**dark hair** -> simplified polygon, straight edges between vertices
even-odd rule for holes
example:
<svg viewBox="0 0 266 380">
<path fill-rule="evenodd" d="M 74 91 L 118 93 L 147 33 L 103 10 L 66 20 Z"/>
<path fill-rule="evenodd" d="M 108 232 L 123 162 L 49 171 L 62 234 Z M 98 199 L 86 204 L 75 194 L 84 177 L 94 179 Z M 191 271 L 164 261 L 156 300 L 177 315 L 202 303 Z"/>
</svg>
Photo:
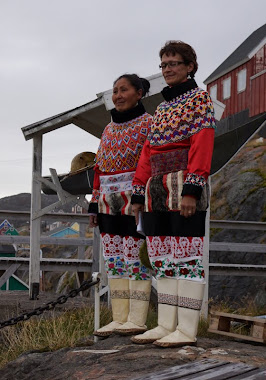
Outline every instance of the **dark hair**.
<svg viewBox="0 0 266 380">
<path fill-rule="evenodd" d="M 198 68 L 197 57 L 195 50 L 188 44 L 185 43 L 181 41 L 167 41 L 166 43 L 161 49 L 159 53 L 160 59 L 165 53 L 168 57 L 170 55 L 180 54 L 182 57 L 186 65 L 190 64 L 188 63 L 193 63 L 194 67 L 190 74 L 192 78 L 193 78 Z"/>
<path fill-rule="evenodd" d="M 140 89 L 142 90 L 142 97 L 144 97 L 148 92 L 150 87 L 150 83 L 147 79 L 143 78 L 140 78 L 138 75 L 134 74 L 123 74 L 114 81 L 113 86 L 115 85 L 117 81 L 123 78 L 127 79 L 130 83 L 137 91 Z"/>
</svg>

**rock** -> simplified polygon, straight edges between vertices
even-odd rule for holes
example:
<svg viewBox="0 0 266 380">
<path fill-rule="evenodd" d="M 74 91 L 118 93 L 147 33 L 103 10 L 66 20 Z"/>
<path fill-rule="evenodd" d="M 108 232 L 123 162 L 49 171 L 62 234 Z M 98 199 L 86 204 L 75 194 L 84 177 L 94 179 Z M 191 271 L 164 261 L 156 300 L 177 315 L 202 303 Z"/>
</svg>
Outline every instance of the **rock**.
<svg viewBox="0 0 266 380">
<path fill-rule="evenodd" d="M 266 171 L 266 145 L 258 144 L 254 140 L 245 147 L 244 147 L 222 171 L 212 177 L 211 219 L 218 220 L 261 221 L 266 219 L 265 209 L 266 189 L 265 185 Z M 265 287 L 263 277 L 249 276 L 223 276 L 210 276 L 209 297 L 217 301 L 222 300 L 226 300 L 229 304 L 236 303 L 240 306 L 241 302 L 249 296 L 259 305 L 260 291 Z M 231 229 L 217 230 L 211 230 L 211 240 L 218 242 L 259 243 L 265 243 L 266 239 L 266 234 L 262 231 L 252 231 Z M 266 265 L 264 254 L 241 252 L 210 252 L 210 262 L 214 263 L 235 264 L 249 264 Z"/>
<path fill-rule="evenodd" d="M 144 374 L 148 374 L 178 365 L 200 360 L 204 358 L 224 361 L 226 356 L 226 361 L 239 363 L 242 362 L 251 365 L 264 366 L 266 359 L 266 346 L 230 341 L 222 338 L 218 339 L 199 338 L 197 347 L 186 346 L 179 348 L 160 348 L 151 344 L 145 345 L 136 345 L 132 344 L 129 337 L 125 337 L 114 335 L 107 339 L 99 341 L 92 346 L 86 347 L 80 349 L 74 348 L 69 348 L 47 353 L 30 353 L 22 355 L 16 360 L 10 363 L 2 369 L 0 369 L 0 376 L 1 380 L 17 380 L 78 379 L 82 380 L 89 379 L 101 379 L 108 380 L 133 379 Z"/>
</svg>

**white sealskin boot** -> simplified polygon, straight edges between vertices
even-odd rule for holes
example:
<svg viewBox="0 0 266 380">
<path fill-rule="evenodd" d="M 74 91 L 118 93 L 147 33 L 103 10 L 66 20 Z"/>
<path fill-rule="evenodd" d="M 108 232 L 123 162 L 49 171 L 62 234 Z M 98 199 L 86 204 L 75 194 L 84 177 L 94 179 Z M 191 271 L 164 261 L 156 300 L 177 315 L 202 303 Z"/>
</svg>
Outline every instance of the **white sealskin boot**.
<svg viewBox="0 0 266 380">
<path fill-rule="evenodd" d="M 157 340 L 152 344 L 162 347 L 175 347 L 187 345 L 196 345 L 196 338 L 198 328 L 198 324 L 200 316 L 200 312 L 204 293 L 205 283 L 198 282 L 189 280 L 178 280 L 178 325 L 175 331 L 167 336 L 159 340 Z"/>
<path fill-rule="evenodd" d="M 175 279 L 169 279 L 163 278 L 157 280 L 158 307 L 158 325 L 156 328 L 149 330 L 143 334 L 135 336 L 131 338 L 132 342 L 139 344 L 151 343 L 158 339 L 170 334 L 171 332 L 175 331 L 177 323 L 177 299 L 178 281 Z"/>
<path fill-rule="evenodd" d="M 147 326 L 145 325 L 147 317 L 150 297 L 151 287 L 151 280 L 129 280 L 130 300 L 130 309 L 127 321 L 124 325 L 115 329 L 114 333 L 121 335 L 131 335 L 144 332 L 147 330 Z"/>
<path fill-rule="evenodd" d="M 119 327 L 127 321 L 129 310 L 129 279 L 109 279 L 109 284 L 111 300 L 112 311 L 113 321 L 107 325 L 99 329 L 93 333 L 96 336 L 103 337 L 107 337 L 111 335 L 115 329 Z"/>
</svg>

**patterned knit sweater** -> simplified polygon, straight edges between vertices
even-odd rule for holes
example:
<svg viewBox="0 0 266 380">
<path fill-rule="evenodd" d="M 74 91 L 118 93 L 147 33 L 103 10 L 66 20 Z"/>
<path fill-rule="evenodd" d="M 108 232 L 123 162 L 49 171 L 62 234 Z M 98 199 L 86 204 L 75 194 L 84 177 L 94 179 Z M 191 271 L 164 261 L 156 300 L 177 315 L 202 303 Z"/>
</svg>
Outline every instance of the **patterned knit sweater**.
<svg viewBox="0 0 266 380">
<path fill-rule="evenodd" d="M 132 203 L 140 203 L 144 204 L 146 184 L 150 178 L 156 176 L 174 172 L 183 171 L 183 186 L 182 195 L 191 195 L 198 199 L 201 197 L 202 190 L 206 183 L 210 170 L 214 139 L 215 121 L 212 101 L 208 93 L 198 87 L 195 81 L 193 79 L 172 88 L 166 87 L 162 93 L 165 99 L 157 108 L 154 116 L 150 134 L 143 148 L 142 152 L 133 182 L 133 188 Z"/>
<path fill-rule="evenodd" d="M 147 138 L 152 121 L 152 116 L 147 113 L 141 103 L 134 109 L 122 115 L 115 111 L 112 112 L 112 116 L 113 120 L 106 127 L 103 132 L 96 157 L 96 162 L 92 197 L 89 208 L 89 212 L 94 213 L 98 213 L 98 202 L 100 194 L 100 177 L 128 172 L 133 172 L 133 177 L 137 166 L 143 146 Z"/>
</svg>

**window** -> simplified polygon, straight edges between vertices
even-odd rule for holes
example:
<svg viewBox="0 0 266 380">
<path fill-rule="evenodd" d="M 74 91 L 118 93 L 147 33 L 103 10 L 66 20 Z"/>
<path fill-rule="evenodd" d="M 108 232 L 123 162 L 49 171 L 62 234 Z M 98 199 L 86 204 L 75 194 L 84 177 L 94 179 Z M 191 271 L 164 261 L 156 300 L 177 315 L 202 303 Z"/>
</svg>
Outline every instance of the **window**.
<svg viewBox="0 0 266 380">
<path fill-rule="evenodd" d="M 212 99 L 217 99 L 217 84 L 216 84 L 211 87 L 210 88 L 210 95 Z"/>
<path fill-rule="evenodd" d="M 239 93 L 245 90 L 246 88 L 246 82 L 247 70 L 245 69 L 242 70 L 237 73 L 237 92 Z"/>
<path fill-rule="evenodd" d="M 223 99 L 227 99 L 230 98 L 231 94 L 231 77 L 228 78 L 223 81 Z"/>
</svg>

